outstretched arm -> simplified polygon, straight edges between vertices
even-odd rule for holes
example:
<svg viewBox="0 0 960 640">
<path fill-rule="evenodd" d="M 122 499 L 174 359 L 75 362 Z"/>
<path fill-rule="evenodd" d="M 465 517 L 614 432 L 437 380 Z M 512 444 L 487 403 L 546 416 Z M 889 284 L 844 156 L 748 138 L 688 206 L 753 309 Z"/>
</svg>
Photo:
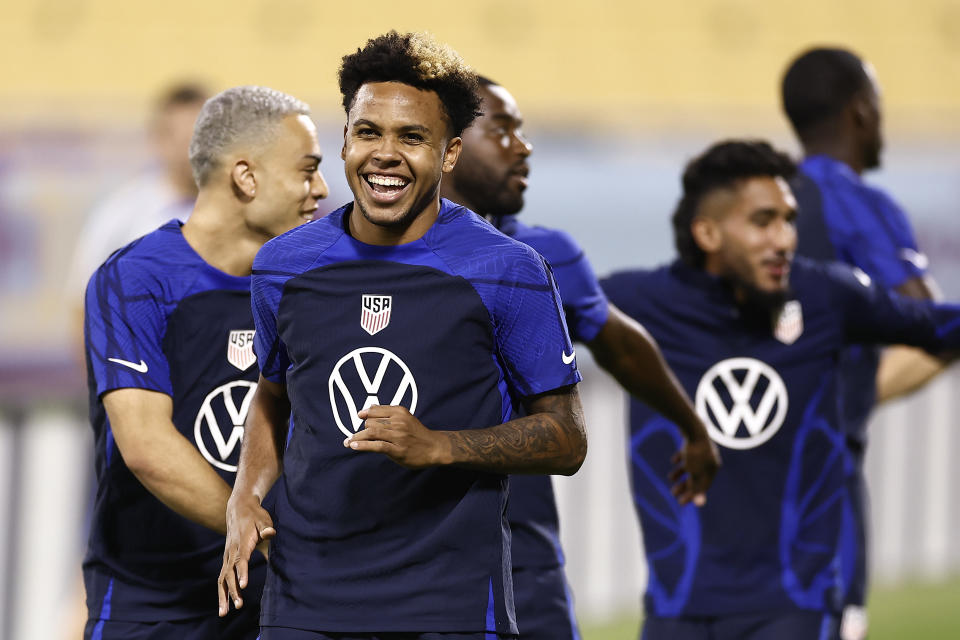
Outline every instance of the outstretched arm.
<svg viewBox="0 0 960 640">
<path fill-rule="evenodd" d="M 610 303 L 607 321 L 598 334 L 588 345 L 598 364 L 611 374 L 625 390 L 676 424 L 681 430 L 686 440 L 682 449 L 674 456 L 673 461 L 676 466 L 671 475 L 673 493 L 682 504 L 692 500 L 700 506 L 705 502 L 705 493 L 720 465 L 719 454 L 683 388 L 665 361 L 653 337 L 637 322 Z"/>
<path fill-rule="evenodd" d="M 254 548 L 260 543 L 273 537 L 276 533 L 270 515 L 260 504 L 282 471 L 282 447 L 290 412 L 290 407 L 285 386 L 270 381 L 261 376 L 250 409 L 245 429 L 237 475 L 226 509 L 226 526 L 227 534 L 222 567 L 218 581 L 219 615 L 223 618 L 229 611 L 229 599 L 238 610 L 243 604 L 241 591 L 248 583 L 248 563 Z"/>
<path fill-rule="evenodd" d="M 881 358 L 876 377 L 877 393 L 876 400 L 878 404 L 913 393 L 924 386 L 947 368 L 948 362 L 917 348 L 897 345 L 886 348 Z M 942 298 L 939 288 L 930 276 L 910 278 L 897 287 L 896 291 L 902 295 L 913 298 L 938 300 Z"/>
<path fill-rule="evenodd" d="M 582 409 L 576 384 L 524 399 L 524 405 L 528 415 L 499 425 L 481 429 L 435 430 L 426 427 L 403 406 L 373 406 L 357 414 L 366 421 L 364 429 L 344 441 L 344 445 L 356 451 L 382 453 L 403 466 L 414 468 L 451 465 L 496 473 L 573 475 L 585 459 L 587 444 Z"/>
</svg>

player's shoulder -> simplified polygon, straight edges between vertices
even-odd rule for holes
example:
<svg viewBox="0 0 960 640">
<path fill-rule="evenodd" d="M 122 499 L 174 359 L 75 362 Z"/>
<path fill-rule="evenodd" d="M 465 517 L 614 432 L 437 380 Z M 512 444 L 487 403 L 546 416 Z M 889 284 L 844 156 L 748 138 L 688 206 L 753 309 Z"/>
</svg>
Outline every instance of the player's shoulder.
<svg viewBox="0 0 960 640">
<path fill-rule="evenodd" d="M 198 257 L 183 238 L 180 221 L 171 220 L 156 229 L 130 242 L 110 255 L 97 271 L 121 274 L 129 278 L 138 278 L 161 277 L 165 275 L 172 275 L 172 267 L 197 261 Z"/>
<path fill-rule="evenodd" d="M 796 257 L 791 266 L 791 274 L 790 279 L 791 287 L 798 296 L 813 300 L 823 300 L 829 305 L 836 295 L 842 295 L 852 289 L 862 289 L 871 287 L 873 283 L 869 275 L 859 268 L 840 261 L 826 261 L 814 260 L 803 257 Z"/>
<path fill-rule="evenodd" d="M 639 268 L 620 270 L 615 271 L 600 280 L 601 285 L 608 293 L 613 291 L 625 293 L 629 292 L 648 291 L 655 289 L 675 286 L 677 263 L 661 265 L 653 268 Z"/>
<path fill-rule="evenodd" d="M 487 272 L 523 269 L 527 266 L 543 273 L 543 260 L 538 252 L 529 245 L 503 233 L 487 220 L 465 207 L 442 199 L 442 207 L 437 222 L 425 238 L 434 251 L 450 264 L 457 264 L 468 271 Z"/>
<path fill-rule="evenodd" d="M 584 255 L 583 249 L 570 234 L 562 230 L 535 225 L 531 226 L 517 221 L 512 237 L 532 247 L 555 267 L 578 260 Z"/>
<path fill-rule="evenodd" d="M 890 194 L 880 187 L 868 183 L 850 167 L 842 162 L 826 156 L 814 156 L 804 159 L 800 166 L 800 171 L 816 184 L 826 197 L 840 197 L 849 203 L 854 202 L 861 205 L 859 213 L 869 216 L 881 213 L 889 214 L 891 210 L 902 213 L 902 209 Z"/>
<path fill-rule="evenodd" d="M 352 206 L 351 202 L 324 217 L 305 223 L 270 240 L 258 251 L 254 261 L 253 270 L 255 275 L 270 272 L 297 274 L 307 270 L 316 262 L 318 258 L 344 234 L 343 216 Z"/>
</svg>

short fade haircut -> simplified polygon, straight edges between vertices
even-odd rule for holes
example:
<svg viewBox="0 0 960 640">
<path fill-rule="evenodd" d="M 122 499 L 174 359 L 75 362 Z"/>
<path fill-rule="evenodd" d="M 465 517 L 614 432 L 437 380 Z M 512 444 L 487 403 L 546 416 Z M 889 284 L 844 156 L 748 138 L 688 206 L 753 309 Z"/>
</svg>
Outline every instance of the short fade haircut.
<svg viewBox="0 0 960 640">
<path fill-rule="evenodd" d="M 311 115 L 307 104 L 289 95 L 273 89 L 257 86 L 242 86 L 228 89 L 216 95 L 205 103 L 196 121 L 189 149 L 189 158 L 194 178 L 199 188 L 204 186 L 214 169 L 218 168 L 222 155 L 237 145 L 243 143 L 260 144 L 270 139 L 283 119 L 291 115 Z"/>
<path fill-rule="evenodd" d="M 687 164 L 682 177 L 683 194 L 672 217 L 676 248 L 681 259 L 690 266 L 702 269 L 706 256 L 694 239 L 691 230 L 692 223 L 696 217 L 701 203 L 708 194 L 719 189 L 733 189 L 742 181 L 757 177 L 778 177 L 788 180 L 796 174 L 796 166 L 789 156 L 776 150 L 767 142 L 760 140 L 729 140 L 715 144 Z"/>
<path fill-rule="evenodd" d="M 453 136 L 458 138 L 480 113 L 480 101 L 477 76 L 458 54 L 449 46 L 439 43 L 428 34 L 422 33 L 399 34 L 394 30 L 386 34 L 370 39 L 362 49 L 343 57 L 339 73 L 339 84 L 345 110 L 348 115 L 361 86 L 368 83 L 387 82 L 398 82 L 423 90 L 434 92 L 439 98 L 448 119 Z"/>
<path fill-rule="evenodd" d="M 782 105 L 786 114 L 798 136 L 803 139 L 810 129 L 837 116 L 853 97 L 870 86 L 870 81 L 860 57 L 848 50 L 840 48 L 813 48 L 799 55 L 788 67 L 783 77 L 781 88 Z"/>
</svg>

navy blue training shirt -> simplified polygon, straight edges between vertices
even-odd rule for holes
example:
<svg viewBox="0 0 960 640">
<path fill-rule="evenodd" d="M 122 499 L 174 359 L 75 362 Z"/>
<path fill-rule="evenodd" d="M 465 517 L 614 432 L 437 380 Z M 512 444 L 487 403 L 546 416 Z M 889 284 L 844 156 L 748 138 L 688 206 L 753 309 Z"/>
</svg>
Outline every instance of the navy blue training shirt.
<svg viewBox="0 0 960 640">
<path fill-rule="evenodd" d="M 735 305 L 731 290 L 720 280 L 680 262 L 651 271 L 620 272 L 601 282 L 612 303 L 643 324 L 658 342 L 667 361 L 691 397 L 713 440 L 719 445 L 723 462 L 703 508 L 678 505 L 669 490 L 669 457 L 683 442 L 680 429 L 638 401 L 630 401 L 630 454 L 635 504 L 641 525 L 650 576 L 644 602 L 649 614 L 657 616 L 708 616 L 796 609 L 838 611 L 842 592 L 838 571 L 838 540 L 843 516 L 844 478 L 847 464 L 838 385 L 838 356 L 849 343 L 909 343 L 935 351 L 960 346 L 960 307 L 899 298 L 843 265 L 815 263 L 796 258 L 791 273 L 792 297 L 774 323 L 768 314 L 748 314 Z"/>
<path fill-rule="evenodd" d="M 180 221 L 173 220 L 113 254 L 92 276 L 85 297 L 85 327 L 91 423 L 95 434 L 97 490 L 84 569 L 89 615 L 93 619 L 148 622 L 216 615 L 217 600 L 215 584 L 222 560 L 224 537 L 175 513 L 151 494 L 127 468 L 116 445 L 102 401 L 103 394 L 121 388 L 139 388 L 169 395 L 173 402 L 173 424 L 230 485 L 234 479 L 245 417 L 257 382 L 249 288 L 251 278 L 230 276 L 205 263 L 183 238 Z M 251 573 L 250 603 L 255 607 L 265 572 L 263 558 L 257 551 Z"/>
<path fill-rule="evenodd" d="M 372 246 L 353 239 L 346 230 L 352 204 L 268 242 L 255 260 L 252 290 L 258 361 L 263 377 L 286 386 L 292 409 L 292 431 L 283 461 L 283 475 L 276 506 L 277 535 L 271 546 L 270 569 L 264 594 L 261 624 L 330 632 L 471 632 L 516 633 L 512 597 L 509 529 L 506 522 L 507 477 L 459 468 L 406 469 L 381 454 L 344 449 L 343 440 L 363 427 L 355 413 L 370 404 L 404 405 L 430 429 L 469 429 L 493 426 L 509 420 L 521 398 L 575 384 L 581 380 L 574 361 L 565 359 L 572 351 L 554 281 L 542 258 L 527 246 L 508 238 L 469 210 L 443 199 L 438 219 L 421 239 L 398 246 Z"/>
<path fill-rule="evenodd" d="M 582 249 L 569 234 L 562 231 L 525 225 L 514 215 L 495 217 L 492 222 L 503 233 L 530 246 L 546 259 L 552 269 L 561 297 L 567 325 L 573 341 L 588 342 L 594 339 L 607 321 L 608 302 Z M 507 514 L 513 537 L 512 553 L 514 568 L 538 567 L 542 568 L 559 566 L 564 562 L 559 536 L 559 524 L 553 487 L 549 476 L 527 475 L 511 477 L 510 492 Z"/>
<path fill-rule="evenodd" d="M 846 164 L 824 155 L 814 155 L 804 159 L 792 184 L 801 214 L 797 220 L 798 242 L 797 253 L 814 259 L 841 261 L 860 269 L 882 287 L 894 289 L 912 278 L 922 277 L 926 274 L 928 263 L 926 256 L 920 253 L 908 218 L 899 205 L 884 192 L 867 184 Z M 854 345 L 843 352 L 842 360 L 845 428 L 850 438 L 862 444 L 866 441 L 867 420 L 875 402 L 879 350 L 876 346 Z"/>
</svg>

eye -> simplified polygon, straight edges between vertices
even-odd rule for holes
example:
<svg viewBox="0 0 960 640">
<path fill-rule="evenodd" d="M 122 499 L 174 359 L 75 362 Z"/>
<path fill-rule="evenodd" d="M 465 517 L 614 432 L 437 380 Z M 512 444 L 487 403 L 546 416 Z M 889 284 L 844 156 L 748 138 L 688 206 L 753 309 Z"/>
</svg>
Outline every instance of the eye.
<svg viewBox="0 0 960 640">
<path fill-rule="evenodd" d="M 368 127 L 361 127 L 356 130 L 355 133 L 356 136 L 362 138 L 371 138 L 377 135 L 376 131 Z"/>
<path fill-rule="evenodd" d="M 406 133 L 402 135 L 402 139 L 407 142 L 415 143 L 419 143 L 424 141 L 424 137 L 419 134 L 410 132 L 412 133 Z"/>
</svg>

